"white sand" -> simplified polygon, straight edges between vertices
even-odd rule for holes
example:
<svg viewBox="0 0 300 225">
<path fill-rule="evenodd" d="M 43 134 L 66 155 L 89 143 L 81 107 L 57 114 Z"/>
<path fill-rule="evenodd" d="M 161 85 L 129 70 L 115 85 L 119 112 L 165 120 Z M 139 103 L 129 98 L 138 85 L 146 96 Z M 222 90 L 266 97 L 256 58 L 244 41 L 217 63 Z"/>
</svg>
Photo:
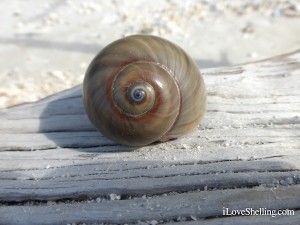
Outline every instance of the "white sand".
<svg viewBox="0 0 300 225">
<path fill-rule="evenodd" d="M 137 1 L 131 0 L 97 1 L 55 0 L 13 0 L 0 2 L 1 17 L 0 22 L 0 54 L 2 59 L 0 63 L 0 108 L 30 101 L 34 101 L 48 95 L 81 83 L 87 66 L 94 56 L 103 47 L 114 40 L 132 34 L 141 33 L 159 35 L 176 43 L 185 49 L 197 62 L 200 68 L 221 66 L 242 63 L 266 58 L 300 49 L 300 0 L 287 1 L 265 0 L 231 0 L 225 1 L 199 0 L 157 1 L 141 0 Z"/>
</svg>

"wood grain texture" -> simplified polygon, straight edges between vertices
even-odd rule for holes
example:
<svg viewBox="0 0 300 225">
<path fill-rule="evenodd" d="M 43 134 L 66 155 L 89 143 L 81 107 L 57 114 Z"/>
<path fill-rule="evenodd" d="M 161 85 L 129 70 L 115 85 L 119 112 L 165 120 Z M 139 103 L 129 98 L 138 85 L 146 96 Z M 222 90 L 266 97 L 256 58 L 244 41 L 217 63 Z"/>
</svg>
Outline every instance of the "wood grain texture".
<svg viewBox="0 0 300 225">
<path fill-rule="evenodd" d="M 0 110 L 0 224 L 27 224 L 108 223 L 119 224 L 157 221 L 163 224 L 179 225 L 209 224 L 296 224 L 300 217 L 300 188 L 300 50 L 292 53 L 259 62 L 230 67 L 207 69 L 202 71 L 206 83 L 208 95 L 208 110 L 203 122 L 196 131 L 182 138 L 170 142 L 154 144 L 139 148 L 130 148 L 116 144 L 104 137 L 93 128 L 86 115 L 83 106 L 80 85 L 37 102 Z M 248 218 L 240 216 L 228 217 L 222 215 L 223 206 L 233 209 L 243 209 L 248 207 L 274 209 L 295 209 L 295 216 L 252 216 Z"/>
<path fill-rule="evenodd" d="M 87 203 L 44 205 L 28 207 L 20 206 L 0 207 L 0 219 L 5 225 L 11 222 L 15 224 L 45 224 L 49 225 L 56 224 L 65 224 L 66 222 L 79 223 L 92 223 L 96 222 L 101 223 L 120 223 L 121 220 L 124 223 L 133 223 L 139 220 L 153 220 L 151 219 L 166 221 L 172 219 L 176 220 L 178 217 L 187 218 L 191 217 L 196 218 L 202 218 L 216 216 L 222 216 L 223 207 L 233 209 L 244 209 L 249 207 L 253 209 L 266 208 L 273 210 L 284 208 L 294 208 L 299 206 L 300 198 L 300 185 L 294 185 L 290 187 L 282 187 L 272 190 L 264 188 L 246 189 L 219 190 L 213 191 L 201 191 L 163 196 L 148 198 L 138 198 L 127 200 L 122 200 L 108 201 L 100 203 L 94 202 Z M 17 217 L 11 217 L 12 214 L 17 214 Z"/>
</svg>

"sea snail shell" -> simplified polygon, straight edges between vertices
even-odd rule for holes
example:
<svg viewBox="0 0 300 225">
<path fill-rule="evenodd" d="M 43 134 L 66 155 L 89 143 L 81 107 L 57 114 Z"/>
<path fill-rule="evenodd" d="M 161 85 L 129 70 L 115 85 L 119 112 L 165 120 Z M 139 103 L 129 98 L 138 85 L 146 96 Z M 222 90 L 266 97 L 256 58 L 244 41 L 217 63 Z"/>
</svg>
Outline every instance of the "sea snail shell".
<svg viewBox="0 0 300 225">
<path fill-rule="evenodd" d="M 108 138 L 118 143 L 131 146 L 140 146 L 149 144 L 156 141 L 165 141 L 179 137 L 197 127 L 204 114 L 206 106 L 206 95 L 204 81 L 195 63 L 180 47 L 164 39 L 155 36 L 143 35 L 133 35 L 116 41 L 104 48 L 93 60 L 87 70 L 83 84 L 83 95 L 84 103 L 88 116 L 97 129 Z"/>
</svg>

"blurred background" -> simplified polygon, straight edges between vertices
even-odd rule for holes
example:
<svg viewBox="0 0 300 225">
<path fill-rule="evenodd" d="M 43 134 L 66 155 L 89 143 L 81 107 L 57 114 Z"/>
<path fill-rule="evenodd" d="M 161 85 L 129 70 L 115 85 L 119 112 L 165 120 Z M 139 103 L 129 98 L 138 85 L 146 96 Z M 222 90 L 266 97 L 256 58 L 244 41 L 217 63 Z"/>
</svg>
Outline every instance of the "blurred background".
<svg viewBox="0 0 300 225">
<path fill-rule="evenodd" d="M 187 51 L 195 60 L 200 68 L 217 67 L 254 61 L 293 51 L 300 49 L 300 0 L 283 1 L 279 0 L 190 0 L 159 0 L 155 1 L 143 0 L 80 1 L 74 0 L 1 0 L 0 5 L 0 109 L 17 104 L 34 101 L 81 83 L 87 66 L 96 54 L 105 46 L 115 40 L 128 35 L 140 33 L 157 35 L 175 42 Z"/>
</svg>

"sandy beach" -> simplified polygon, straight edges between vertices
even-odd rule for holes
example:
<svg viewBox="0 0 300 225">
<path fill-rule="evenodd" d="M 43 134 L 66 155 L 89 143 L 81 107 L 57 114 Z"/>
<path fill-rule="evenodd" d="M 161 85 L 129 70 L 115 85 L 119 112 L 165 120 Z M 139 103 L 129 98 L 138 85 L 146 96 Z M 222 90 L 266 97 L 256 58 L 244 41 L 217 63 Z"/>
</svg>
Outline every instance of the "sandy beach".
<svg viewBox="0 0 300 225">
<path fill-rule="evenodd" d="M 128 0 L 100 1 L 50 0 L 43 1 L 29 0 L 0 1 L 1 14 L 0 49 L 1 58 L 0 65 L 0 109 L 25 102 L 35 101 L 49 95 L 74 86 L 81 83 L 88 64 L 101 49 L 112 41 L 128 35 L 139 33 L 157 35 L 170 40 L 184 48 L 195 60 L 200 68 L 216 67 L 249 62 L 266 58 L 294 51 L 300 48 L 300 0 L 281 1 L 263 0 L 228 1 L 188 0 L 182 1 L 168 0 L 152 1 L 142 0 L 138 1 Z"/>
</svg>

